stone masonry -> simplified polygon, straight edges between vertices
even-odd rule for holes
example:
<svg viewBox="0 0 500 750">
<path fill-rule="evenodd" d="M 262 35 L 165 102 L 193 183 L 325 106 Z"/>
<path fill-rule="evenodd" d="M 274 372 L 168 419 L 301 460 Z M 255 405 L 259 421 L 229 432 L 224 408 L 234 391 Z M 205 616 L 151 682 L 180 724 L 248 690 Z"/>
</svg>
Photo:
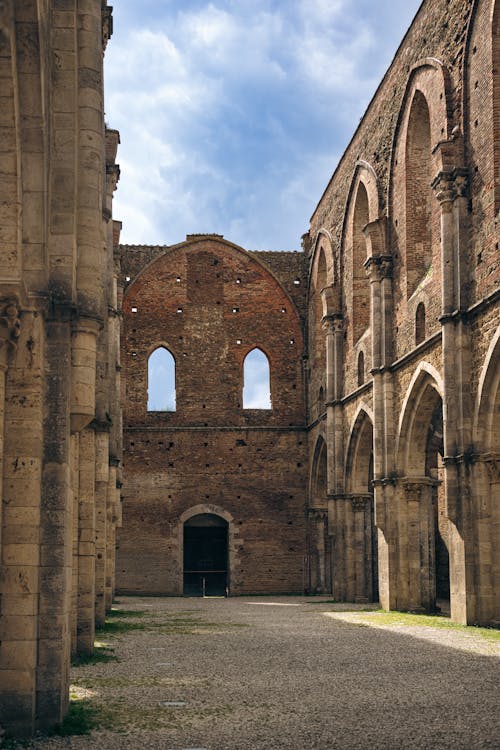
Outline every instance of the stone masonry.
<svg viewBox="0 0 500 750">
<path fill-rule="evenodd" d="M 0 725 L 11 733 L 27 735 L 60 721 L 67 710 L 70 653 L 93 651 L 95 622 L 101 622 L 114 594 L 114 530 L 120 516 L 121 426 L 119 394 L 119 311 L 117 305 L 117 277 L 120 259 L 114 250 L 118 227 L 111 219 L 112 198 L 119 172 L 115 160 L 119 134 L 104 127 L 102 71 L 104 49 L 112 30 L 111 9 L 102 0 L 68 1 L 3 0 L 0 4 L 0 386 L 1 561 L 0 588 Z"/>
</svg>

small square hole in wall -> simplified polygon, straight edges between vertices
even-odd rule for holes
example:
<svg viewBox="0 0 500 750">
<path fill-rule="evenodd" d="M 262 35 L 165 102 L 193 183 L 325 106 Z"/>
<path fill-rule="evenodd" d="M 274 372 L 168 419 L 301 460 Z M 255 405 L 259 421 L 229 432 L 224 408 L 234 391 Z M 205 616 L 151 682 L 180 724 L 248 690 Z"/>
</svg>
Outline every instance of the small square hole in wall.
<svg viewBox="0 0 500 750">
<path fill-rule="evenodd" d="M 130 275 L 126 275 L 125 280 L 127 281 L 125 282 L 130 282 L 131 278 Z"/>
<path fill-rule="evenodd" d="M 239 307 L 233 307 L 232 310 L 233 313 L 238 313 L 239 311 Z"/>
<path fill-rule="evenodd" d="M 239 278 L 236 278 L 236 284 L 241 284 L 241 278 L 237 277 Z"/>
<path fill-rule="evenodd" d="M 300 284 L 300 280 L 299 278 L 295 278 L 293 283 L 294 283 L 295 286 L 299 286 Z"/>
<path fill-rule="evenodd" d="M 286 309 L 285 307 L 281 307 L 281 313 L 286 313 Z"/>
<path fill-rule="evenodd" d="M 138 312 L 138 308 L 136 306 L 132 306 L 131 311 L 132 313 L 136 313 Z"/>
<path fill-rule="evenodd" d="M 289 340 L 290 345 L 292 345 L 296 342 L 295 341 L 293 338 Z"/>
<path fill-rule="evenodd" d="M 176 278 L 176 283 L 180 283 L 181 282 L 181 278 L 182 277 L 178 276 Z"/>
<path fill-rule="evenodd" d="M 137 356 L 137 352 L 133 351 L 131 354 L 132 357 L 136 357 Z"/>
<path fill-rule="evenodd" d="M 241 339 L 237 339 L 236 342 L 237 345 L 241 345 L 242 344 L 242 340 Z"/>
<path fill-rule="evenodd" d="M 177 313 L 180 314 L 184 313 L 183 312 L 183 308 L 182 307 L 178 307 L 177 309 Z"/>
</svg>

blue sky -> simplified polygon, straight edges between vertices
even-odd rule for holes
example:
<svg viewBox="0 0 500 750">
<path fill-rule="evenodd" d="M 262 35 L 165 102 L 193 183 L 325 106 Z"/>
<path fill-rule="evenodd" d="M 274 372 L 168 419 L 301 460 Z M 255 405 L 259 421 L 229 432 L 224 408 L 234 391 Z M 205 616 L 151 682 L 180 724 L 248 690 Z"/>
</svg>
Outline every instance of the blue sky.
<svg viewBox="0 0 500 750">
<path fill-rule="evenodd" d="M 114 204 L 114 217 L 123 221 L 122 243 L 171 244 L 184 240 L 186 233 L 215 232 L 249 249 L 276 250 L 300 249 L 300 236 L 307 230 L 309 218 L 338 161 L 420 3 L 415 0 L 403 2 L 356 0 L 183 0 L 116 0 L 114 7 L 114 32 L 105 57 L 106 117 L 108 125 L 121 131 L 121 144 L 118 157 L 122 173 Z"/>
</svg>

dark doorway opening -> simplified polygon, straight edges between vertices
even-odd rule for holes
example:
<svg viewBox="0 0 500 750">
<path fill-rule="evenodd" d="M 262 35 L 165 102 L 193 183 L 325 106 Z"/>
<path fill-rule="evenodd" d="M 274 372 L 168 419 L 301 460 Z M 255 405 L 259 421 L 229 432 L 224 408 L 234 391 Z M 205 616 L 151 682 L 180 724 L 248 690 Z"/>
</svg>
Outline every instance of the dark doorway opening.
<svg viewBox="0 0 500 750">
<path fill-rule="evenodd" d="M 223 596 L 227 594 L 228 584 L 228 523 L 222 518 L 213 514 L 199 514 L 189 519 L 184 526 L 183 594 L 187 596 Z"/>
</svg>

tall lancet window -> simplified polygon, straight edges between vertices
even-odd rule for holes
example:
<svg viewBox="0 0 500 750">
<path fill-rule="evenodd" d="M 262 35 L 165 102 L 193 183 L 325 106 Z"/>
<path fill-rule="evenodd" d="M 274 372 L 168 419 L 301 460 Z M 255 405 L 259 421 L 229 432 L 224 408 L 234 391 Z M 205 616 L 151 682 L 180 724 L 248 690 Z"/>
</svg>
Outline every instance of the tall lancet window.
<svg viewBox="0 0 500 750">
<path fill-rule="evenodd" d="M 152 352 L 148 360 L 148 396 L 147 411 L 158 411 L 171 412 L 176 410 L 175 360 L 172 354 L 164 347 L 160 347 Z"/>
<path fill-rule="evenodd" d="M 270 368 L 268 359 L 262 350 L 256 348 L 249 352 L 244 361 L 244 366 L 243 409 L 271 409 Z"/>
</svg>

